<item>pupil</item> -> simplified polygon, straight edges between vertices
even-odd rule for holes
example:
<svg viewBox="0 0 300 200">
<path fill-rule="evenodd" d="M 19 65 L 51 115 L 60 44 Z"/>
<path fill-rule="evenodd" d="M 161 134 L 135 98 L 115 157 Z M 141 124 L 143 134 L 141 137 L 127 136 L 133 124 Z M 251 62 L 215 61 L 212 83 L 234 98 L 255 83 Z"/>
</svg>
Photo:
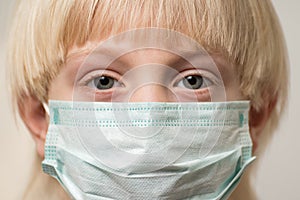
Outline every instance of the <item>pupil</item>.
<svg viewBox="0 0 300 200">
<path fill-rule="evenodd" d="M 112 88 L 114 84 L 114 79 L 110 77 L 105 76 L 101 76 L 101 77 L 94 79 L 94 84 L 97 88 L 98 89 L 103 90 Z"/>
<path fill-rule="evenodd" d="M 103 76 L 99 78 L 101 79 L 99 81 L 100 85 L 108 85 L 110 80 L 109 79 L 109 78 Z"/>
<path fill-rule="evenodd" d="M 197 79 L 193 76 L 189 76 L 187 77 L 187 81 L 188 81 L 190 85 L 195 85 L 197 83 Z"/>
<path fill-rule="evenodd" d="M 201 88 L 201 87 L 203 83 L 203 77 L 201 76 L 188 76 L 184 78 L 183 82 L 184 86 L 190 89 L 197 89 Z"/>
</svg>

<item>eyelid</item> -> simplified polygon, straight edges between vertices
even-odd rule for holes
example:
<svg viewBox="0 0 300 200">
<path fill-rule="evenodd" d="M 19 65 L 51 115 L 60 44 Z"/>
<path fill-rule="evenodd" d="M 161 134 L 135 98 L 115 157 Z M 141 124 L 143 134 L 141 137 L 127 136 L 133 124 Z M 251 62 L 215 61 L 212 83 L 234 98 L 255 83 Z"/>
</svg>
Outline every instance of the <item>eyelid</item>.
<svg viewBox="0 0 300 200">
<path fill-rule="evenodd" d="M 179 73 L 175 79 L 172 85 L 176 85 L 177 84 L 184 78 L 188 76 L 195 76 L 199 75 L 203 77 L 205 79 L 207 79 L 213 83 L 211 84 L 217 85 L 221 85 L 222 80 L 219 79 L 214 73 L 207 71 L 209 70 L 193 69 L 187 69 L 189 70 L 185 70 Z"/>
<path fill-rule="evenodd" d="M 96 78 L 103 76 L 105 76 L 110 77 L 116 80 L 116 81 L 120 81 L 121 77 L 118 73 L 111 70 L 94 70 L 96 71 L 92 71 L 83 76 L 79 81 L 79 84 L 82 85 L 86 86 L 89 82 Z"/>
</svg>

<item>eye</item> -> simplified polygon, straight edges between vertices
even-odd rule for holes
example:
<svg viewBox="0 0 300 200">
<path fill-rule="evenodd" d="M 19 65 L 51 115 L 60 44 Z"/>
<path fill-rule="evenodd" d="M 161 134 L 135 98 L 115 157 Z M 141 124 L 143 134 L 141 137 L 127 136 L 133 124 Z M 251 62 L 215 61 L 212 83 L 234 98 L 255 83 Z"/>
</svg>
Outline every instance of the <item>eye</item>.
<svg viewBox="0 0 300 200">
<path fill-rule="evenodd" d="M 198 75 L 188 75 L 178 82 L 177 86 L 180 87 L 182 87 L 194 90 L 199 89 L 204 86 L 204 78 L 202 76 Z"/>
<path fill-rule="evenodd" d="M 200 75 L 188 75 L 182 79 L 177 83 L 177 87 L 186 88 L 193 90 L 198 90 L 196 89 L 204 88 L 210 85 L 211 83 L 211 81 L 204 77 Z"/>
<path fill-rule="evenodd" d="M 115 79 L 111 77 L 107 76 L 99 76 L 101 77 L 97 77 L 92 80 L 88 83 L 88 87 L 89 86 L 93 88 L 95 88 L 99 90 L 107 90 L 120 85 L 120 83 Z"/>
</svg>

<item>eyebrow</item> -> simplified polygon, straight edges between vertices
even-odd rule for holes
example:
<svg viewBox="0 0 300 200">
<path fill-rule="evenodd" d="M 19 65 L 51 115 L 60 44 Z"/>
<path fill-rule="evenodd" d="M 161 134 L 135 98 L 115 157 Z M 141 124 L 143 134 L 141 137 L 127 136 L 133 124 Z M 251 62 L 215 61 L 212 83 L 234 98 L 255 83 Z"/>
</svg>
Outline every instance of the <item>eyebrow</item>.
<svg viewBox="0 0 300 200">
<path fill-rule="evenodd" d="M 134 42 L 131 41 L 127 42 L 119 42 L 121 43 L 113 42 L 106 42 L 106 40 L 102 41 L 96 42 L 87 42 L 87 44 L 82 47 L 69 51 L 67 57 L 68 58 L 84 53 L 87 54 L 91 52 L 95 53 L 108 54 L 107 52 L 108 50 L 110 55 L 123 55 L 126 53 L 134 51 L 141 49 L 153 49 L 162 50 L 180 56 L 183 54 L 188 56 L 185 57 L 191 57 L 196 54 L 197 56 L 202 55 L 209 55 L 209 54 L 205 49 L 200 46 L 199 47 L 191 46 L 191 48 L 187 50 L 187 48 L 182 48 L 184 49 L 180 50 L 177 48 L 173 48 L 174 50 L 168 48 L 168 44 L 167 46 L 158 46 L 154 45 L 154 46 L 149 45 L 143 46 L 144 45 L 136 46 Z M 122 53 L 120 54 L 120 52 L 124 52 Z"/>
<path fill-rule="evenodd" d="M 208 54 L 205 50 L 197 51 L 182 51 L 178 52 L 166 49 L 151 47 L 136 48 L 129 51 L 125 51 L 124 53 L 120 53 L 120 46 L 113 46 L 113 45 L 108 48 L 98 48 L 100 49 L 95 48 L 95 45 L 88 45 L 70 52 L 67 56 L 67 59 L 78 56 L 91 54 L 100 55 L 101 55 L 112 58 L 118 58 L 124 55 L 135 51 L 142 50 L 152 50 L 150 49 L 162 51 L 172 54 L 173 54 L 178 56 L 180 60 L 185 60 L 187 61 L 196 57 L 198 58 L 201 57 L 210 57 L 209 52 Z M 116 55 L 118 56 L 113 56 Z M 115 60 L 117 59 L 112 59 Z"/>
<path fill-rule="evenodd" d="M 127 54 L 136 51 L 141 50 L 154 49 L 164 51 L 175 55 L 179 57 L 173 60 L 168 64 L 177 70 L 181 65 L 186 65 L 187 63 L 195 68 L 199 68 L 200 67 L 209 69 L 216 74 L 220 73 L 227 70 L 223 67 L 227 65 L 226 62 L 221 59 L 222 63 L 216 61 L 212 57 L 206 50 L 201 48 L 192 50 L 181 50 L 175 49 L 174 51 L 163 48 L 148 47 L 140 48 L 133 48 L 132 50 L 125 45 L 132 45 L 131 43 L 123 42 L 119 44 L 113 43 L 107 43 L 110 45 L 105 45 L 101 47 L 101 42 L 95 43 L 89 43 L 83 47 L 78 48 L 70 52 L 67 57 L 67 61 L 75 57 L 80 57 L 84 56 L 86 60 L 81 63 L 91 60 L 91 65 L 100 66 L 100 65 L 108 67 L 112 65 L 122 65 L 124 70 L 128 64 L 120 59 L 117 59 Z M 102 64 L 99 65 L 95 64 L 101 60 Z M 209 64 L 208 66 L 205 66 L 205 62 Z M 212 69 L 212 64 L 215 66 Z M 94 58 L 96 60 L 93 62 Z"/>
</svg>

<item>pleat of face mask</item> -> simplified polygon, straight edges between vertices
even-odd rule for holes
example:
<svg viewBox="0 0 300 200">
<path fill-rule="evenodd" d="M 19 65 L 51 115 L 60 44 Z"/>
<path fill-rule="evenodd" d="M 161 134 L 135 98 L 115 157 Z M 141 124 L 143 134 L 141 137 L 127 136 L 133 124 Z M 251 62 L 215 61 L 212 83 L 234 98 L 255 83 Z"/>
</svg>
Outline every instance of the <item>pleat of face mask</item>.
<svg viewBox="0 0 300 200">
<path fill-rule="evenodd" d="M 225 199 L 236 186 L 246 166 L 254 160 L 251 154 L 252 150 L 252 142 L 249 134 L 248 119 L 249 101 L 227 102 L 193 103 L 111 103 L 50 101 L 50 124 L 47 136 L 45 150 L 45 158 L 42 164 L 44 171 L 57 179 L 74 199 Z"/>
</svg>

